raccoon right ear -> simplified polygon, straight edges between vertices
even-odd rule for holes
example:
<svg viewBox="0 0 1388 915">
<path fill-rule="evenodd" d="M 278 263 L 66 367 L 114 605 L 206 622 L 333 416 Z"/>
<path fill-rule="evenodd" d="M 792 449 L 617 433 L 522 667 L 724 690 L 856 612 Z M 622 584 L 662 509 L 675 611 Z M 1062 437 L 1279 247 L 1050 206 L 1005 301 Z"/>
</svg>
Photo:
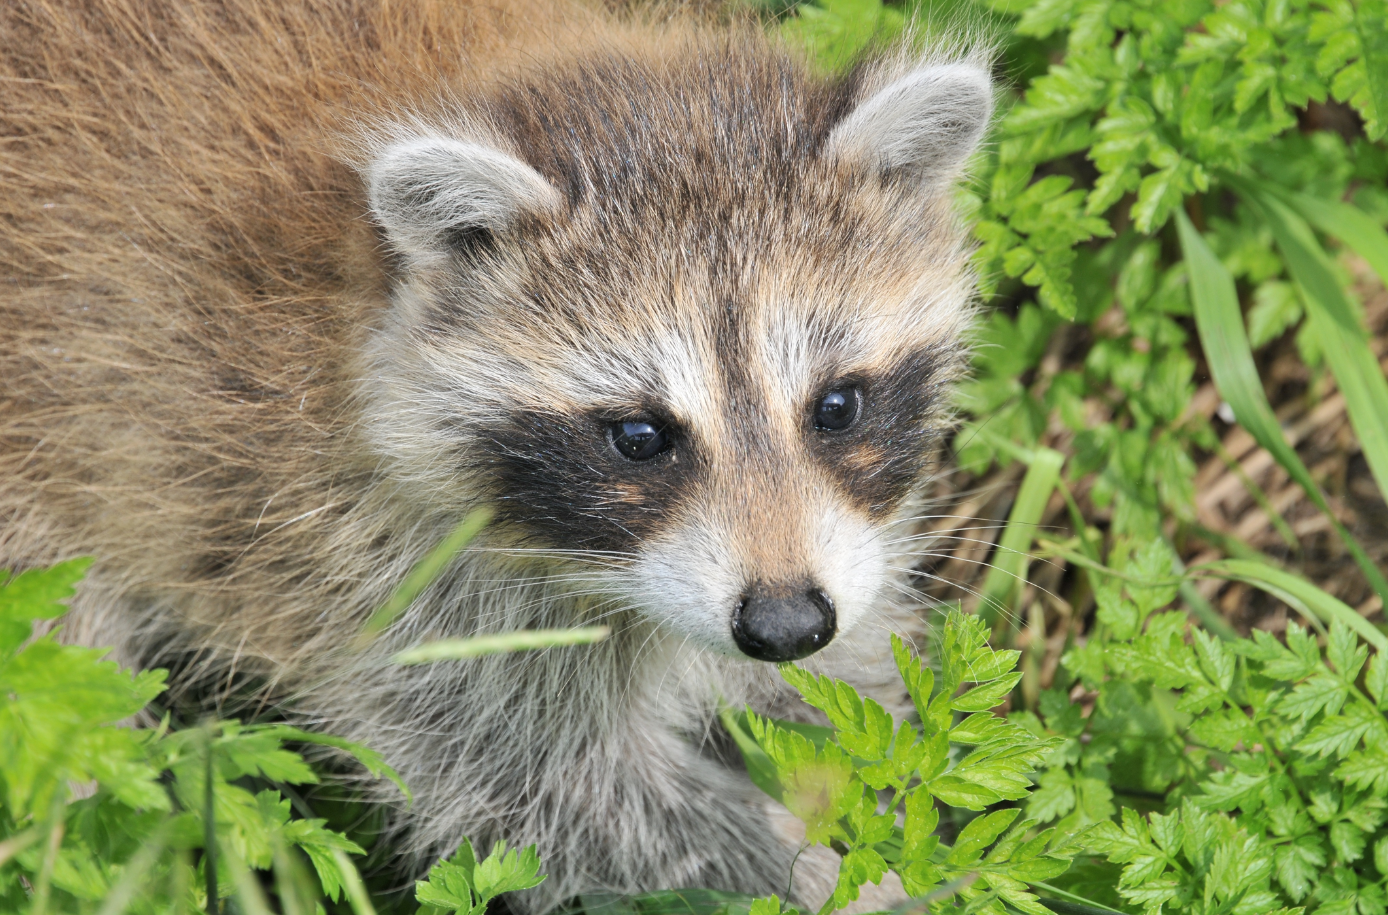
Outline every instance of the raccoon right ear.
<svg viewBox="0 0 1388 915">
<path fill-rule="evenodd" d="M 859 103 L 831 132 L 827 146 L 830 154 L 841 159 L 855 160 L 886 173 L 906 174 L 924 184 L 939 185 L 955 179 L 984 136 L 993 111 L 993 90 L 988 70 L 971 60 L 927 65 L 893 81 Z"/>
<path fill-rule="evenodd" d="M 559 191 L 524 161 L 493 147 L 444 137 L 422 137 L 399 141 L 384 147 L 368 162 L 365 171 L 370 209 L 392 245 L 416 263 L 437 259 L 456 247 L 461 238 L 504 231 L 522 214 L 557 209 L 561 203 Z"/>
</svg>

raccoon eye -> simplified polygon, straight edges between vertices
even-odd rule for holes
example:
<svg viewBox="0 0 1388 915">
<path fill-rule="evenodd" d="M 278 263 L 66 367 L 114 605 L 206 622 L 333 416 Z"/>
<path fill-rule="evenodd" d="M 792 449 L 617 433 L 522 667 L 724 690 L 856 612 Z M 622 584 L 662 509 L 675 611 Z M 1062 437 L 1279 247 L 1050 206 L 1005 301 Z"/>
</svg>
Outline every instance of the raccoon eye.
<svg viewBox="0 0 1388 915">
<path fill-rule="evenodd" d="M 612 423 L 608 430 L 612 446 L 622 456 L 633 461 L 644 461 L 649 460 L 668 450 L 670 446 L 669 437 L 665 430 L 648 421 L 632 420 Z"/>
<path fill-rule="evenodd" d="M 857 418 L 861 407 L 861 394 L 857 387 L 845 387 L 827 392 L 820 399 L 816 405 L 814 413 L 814 423 L 817 430 L 831 432 L 842 431 L 852 425 Z"/>
</svg>

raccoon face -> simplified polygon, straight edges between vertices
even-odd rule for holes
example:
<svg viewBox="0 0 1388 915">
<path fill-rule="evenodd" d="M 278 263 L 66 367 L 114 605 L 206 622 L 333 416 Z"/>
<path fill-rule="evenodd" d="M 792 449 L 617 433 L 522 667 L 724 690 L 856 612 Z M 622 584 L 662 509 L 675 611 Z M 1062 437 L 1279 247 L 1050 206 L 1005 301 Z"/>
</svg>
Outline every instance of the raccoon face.
<svg viewBox="0 0 1388 915">
<path fill-rule="evenodd" d="M 938 436 L 945 387 L 959 368 L 972 284 L 963 234 L 952 213 L 947 191 L 984 132 L 992 106 L 987 71 L 966 61 L 863 74 L 844 84 L 822 86 L 763 54 L 730 62 L 699 58 L 663 70 L 610 61 L 493 99 L 467 131 L 399 137 L 380 143 L 365 170 L 373 214 L 405 264 L 394 305 L 372 346 L 366 384 L 369 435 L 417 497 L 443 507 L 487 500 L 498 509 L 497 541 L 569 563 L 565 575 L 603 607 L 637 609 L 667 630 L 710 649 L 772 662 L 803 658 L 870 616 L 908 550 L 894 524 L 921 479 Z"/>
</svg>

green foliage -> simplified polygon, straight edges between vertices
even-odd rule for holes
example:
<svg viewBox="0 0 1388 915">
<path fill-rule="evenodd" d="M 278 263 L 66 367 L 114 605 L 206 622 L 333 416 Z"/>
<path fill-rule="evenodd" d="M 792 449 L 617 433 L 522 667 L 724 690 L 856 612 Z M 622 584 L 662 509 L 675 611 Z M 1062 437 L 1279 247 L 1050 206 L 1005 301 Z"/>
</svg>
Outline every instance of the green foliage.
<svg viewBox="0 0 1388 915">
<path fill-rule="evenodd" d="M 987 643 L 988 628 L 979 618 L 953 612 L 945 622 L 939 644 L 940 677 L 914 657 L 899 638 L 893 637 L 894 658 L 920 720 L 896 722 L 874 699 L 862 697 L 847 683 L 783 664 L 781 673 L 809 704 L 822 711 L 834 727 L 828 734 L 747 714 L 748 728 L 775 777 L 775 795 L 806 824 L 806 842 L 831 846 L 843 855 L 836 888 L 822 912 L 841 908 L 858 899 L 863 883 L 880 883 L 889 869 L 899 876 L 908 894 L 943 899 L 956 897 L 966 911 L 1047 913 L 1027 887 L 1065 872 L 1078 848 L 1075 836 L 1064 830 L 1038 828 L 1035 818 L 1023 818 L 1021 807 L 996 805 L 1027 799 L 1033 787 L 1029 774 L 1060 745 L 1060 738 L 1040 736 L 991 712 L 1011 691 L 1022 675 L 1014 671 L 1020 652 L 992 650 Z M 969 819 L 949 846 L 936 834 L 943 809 L 953 822 L 961 811 L 979 812 L 998 808 Z M 764 761 L 749 753 L 749 768 Z"/>
<path fill-rule="evenodd" d="M 1388 680 L 1388 659 L 1367 647 L 1345 621 L 1333 620 L 1322 640 L 1291 622 L 1284 642 L 1260 630 L 1252 638 L 1222 641 L 1190 626 L 1183 612 L 1143 610 L 1131 584 L 1112 598 L 1128 605 L 1123 626 L 1112 626 L 1062 659 L 1094 694 L 1092 714 L 1085 717 L 1064 689 L 1043 694 L 1037 716 L 1020 712 L 1013 720 L 1063 742 L 1045 762 L 1039 789 L 1028 800 L 1027 815 L 1063 829 L 1092 824 L 1086 847 L 1117 865 L 1110 877 L 1119 897 L 1136 910 L 1247 915 L 1290 909 L 1321 913 L 1383 913 L 1388 895 Z M 1154 600 L 1173 597 L 1165 577 L 1136 580 L 1136 594 L 1156 592 Z M 1115 799 L 1131 803 L 1114 823 Z M 1158 807 L 1144 818 L 1133 807 Z"/>
<path fill-rule="evenodd" d="M 993 4 L 995 23 L 1015 22 L 1004 46 L 1005 63 L 1024 69 L 1041 54 L 1051 61 L 1004 101 L 996 146 L 981 155 L 962 207 L 977 219 L 978 263 L 986 292 L 1020 306 L 988 317 L 981 330 L 975 377 L 960 389 L 959 404 L 974 417 L 958 438 L 960 463 L 976 472 L 1028 453 L 1057 426 L 1069 434 L 1065 480 L 1093 479 L 1089 498 L 1114 537 L 1143 542 L 1161 535 L 1162 521 L 1193 522 L 1195 452 L 1214 446 L 1209 424 L 1191 408 L 1199 359 L 1189 319 L 1193 312 L 1189 246 L 1173 246 L 1172 215 L 1190 209 L 1198 235 L 1227 272 L 1248 305 L 1248 337 L 1258 347 L 1294 330 L 1301 354 L 1319 367 L 1326 337 L 1351 358 L 1330 361 L 1343 390 L 1365 404 L 1355 425 L 1374 461 L 1385 464 L 1381 410 L 1386 392 L 1337 277 L 1310 229 L 1277 201 L 1292 194 L 1303 208 L 1339 207 L 1317 227 L 1339 232 L 1369 258 L 1385 242 L 1380 224 L 1341 199 L 1349 193 L 1381 215 L 1388 159 L 1381 141 L 1385 103 L 1369 89 L 1379 32 L 1363 28 L 1382 13 L 1378 4 L 1191 0 L 1026 0 Z M 1346 142 L 1339 133 L 1298 131 L 1298 110 L 1344 100 L 1365 120 L 1365 135 Z M 1058 341 L 1073 340 L 1075 324 L 1090 338 L 1081 368 L 1041 366 L 1042 355 Z M 1206 352 L 1217 381 L 1224 366 L 1220 353 Z M 1360 565 L 1381 592 L 1382 576 L 1365 561 Z"/>
<path fill-rule="evenodd" d="M 1074 599 L 1095 605 L 1089 635 L 1064 654 L 1070 687 L 1089 694 L 1082 708 L 1065 688 L 1018 696 L 1011 723 L 1058 743 L 1023 803 L 1026 817 L 1068 833 L 1085 830 L 1088 858 L 1051 882 L 1090 903 L 1135 911 L 1251 913 L 1293 910 L 1374 915 L 1385 911 L 1387 770 L 1381 695 L 1388 665 L 1366 653 L 1385 637 L 1345 604 L 1251 549 L 1195 523 L 1196 459 L 1219 449 L 1214 430 L 1192 402 L 1202 362 L 1235 416 L 1328 516 L 1331 510 L 1317 480 L 1287 443 L 1257 373 L 1258 350 L 1289 336 L 1312 373 L 1330 373 L 1343 393 L 1362 450 L 1381 487 L 1388 476 L 1388 390 L 1343 275 L 1317 230 L 1350 247 L 1388 283 L 1388 148 L 1388 14 L 1381 0 L 984 0 L 1017 91 L 1004 93 L 996 146 L 981 153 L 961 207 L 975 219 L 984 294 L 1002 308 L 986 315 L 979 332 L 975 376 L 958 391 L 967 422 L 956 441 L 960 466 L 975 473 L 1020 461 L 1029 467 L 979 602 L 979 613 L 996 614 L 1004 645 L 1028 598 L 1011 575 L 1026 576 L 1032 547 L 1077 569 Z M 1284 644 L 1262 632 L 1240 641 L 1191 586 L 1203 574 L 1237 579 L 1265 590 L 1325 629 L 1320 640 L 1293 625 Z M 1236 557 L 1186 570 L 1172 546 L 1199 537 Z M 1388 583 L 1363 548 L 1333 516 L 1330 520 L 1370 586 L 1388 597 Z M 1037 533 L 1041 507 L 1054 490 L 1064 498 L 1072 530 Z M 1315 127 L 1338 102 L 1360 119 L 1337 132 Z M 1053 477 L 1038 455 L 1064 458 L 1061 474 Z M 1176 600 L 1217 634 L 1192 629 Z M 907 20 L 936 10 L 908 1 Z M 1290 545 L 1296 536 L 1275 518 Z"/>
<path fill-rule="evenodd" d="M 345 853 L 361 854 L 358 845 L 317 818 L 294 817 L 284 790 L 247 787 L 252 783 L 288 786 L 312 784 L 319 778 L 291 744 L 320 744 L 344 750 L 374 774 L 397 778 L 373 752 L 338 739 L 279 725 L 244 726 L 234 721 L 213 721 L 185 730 L 122 727 L 163 691 L 164 671 L 147 671 L 133 676 L 95 650 L 59 644 L 50 633 L 33 639 L 33 622 L 59 617 L 89 561 L 78 560 L 13 576 L 0 570 L 0 910 L 11 912 L 208 911 L 206 886 L 220 898 L 245 894 L 245 869 L 274 870 L 296 884 L 288 890 L 308 898 L 339 898 L 344 883 L 357 875 Z M 299 855 L 310 861 L 317 883 L 303 887 Z"/>
<path fill-rule="evenodd" d="M 454 856 L 435 865 L 430 871 L 426 880 L 416 883 L 416 897 L 423 907 L 420 913 L 447 912 L 456 915 L 484 915 L 489 902 L 499 894 L 535 887 L 546 878 L 539 874 L 540 862 L 534 845 L 521 850 L 508 850 L 504 842 L 498 842 L 486 858 L 478 863 L 470 842 L 465 838 Z"/>
<path fill-rule="evenodd" d="M 906 22 L 900 10 L 883 4 L 880 0 L 815 0 L 815 2 L 798 5 L 795 16 L 784 23 L 780 31 L 787 40 L 808 50 L 811 60 L 827 70 L 841 69 L 851 64 L 876 42 L 886 41 L 898 36 Z"/>
</svg>

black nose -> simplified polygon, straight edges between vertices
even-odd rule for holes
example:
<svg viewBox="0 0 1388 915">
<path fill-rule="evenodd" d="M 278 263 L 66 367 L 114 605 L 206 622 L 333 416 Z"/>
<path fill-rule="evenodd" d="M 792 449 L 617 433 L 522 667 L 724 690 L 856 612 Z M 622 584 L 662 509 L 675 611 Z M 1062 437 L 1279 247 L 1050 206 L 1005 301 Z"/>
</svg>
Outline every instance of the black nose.
<svg viewBox="0 0 1388 915">
<path fill-rule="evenodd" d="M 774 662 L 792 661 L 809 656 L 829 644 L 836 632 L 836 616 L 833 603 L 823 591 L 816 587 L 774 588 L 758 584 L 748 591 L 740 603 L 732 622 L 732 634 L 739 649 L 753 659 Z"/>
</svg>

